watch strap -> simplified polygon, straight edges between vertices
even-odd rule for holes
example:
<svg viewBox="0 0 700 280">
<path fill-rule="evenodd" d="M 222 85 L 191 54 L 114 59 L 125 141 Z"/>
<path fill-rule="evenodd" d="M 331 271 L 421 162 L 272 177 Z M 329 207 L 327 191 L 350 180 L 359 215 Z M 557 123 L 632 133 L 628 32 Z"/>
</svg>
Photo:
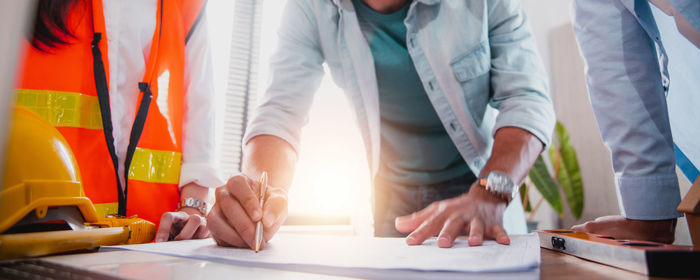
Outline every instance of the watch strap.
<svg viewBox="0 0 700 280">
<path fill-rule="evenodd" d="M 486 176 L 479 179 L 479 184 L 485 188 L 486 190 L 495 195 L 500 197 L 505 200 L 508 205 L 516 195 L 519 189 L 508 175 L 502 172 L 496 171 L 491 171 Z"/>
<path fill-rule="evenodd" d="M 191 197 L 187 197 L 185 198 L 181 198 L 181 199 L 177 206 L 178 210 L 186 207 L 193 208 L 198 210 L 205 216 L 206 216 L 207 210 L 207 205 L 206 201 L 203 201 L 196 198 Z"/>
</svg>

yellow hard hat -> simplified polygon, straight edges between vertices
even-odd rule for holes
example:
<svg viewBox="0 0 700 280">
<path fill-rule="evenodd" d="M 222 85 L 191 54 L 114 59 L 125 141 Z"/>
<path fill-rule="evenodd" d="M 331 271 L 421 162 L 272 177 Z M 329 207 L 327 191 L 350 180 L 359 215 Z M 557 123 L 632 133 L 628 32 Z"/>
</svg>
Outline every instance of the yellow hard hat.
<svg viewBox="0 0 700 280">
<path fill-rule="evenodd" d="M 4 232 L 32 212 L 40 219 L 45 216 L 49 207 L 64 206 L 77 206 L 86 222 L 97 222 L 98 218 L 94 207 L 83 191 L 78 166 L 74 156 L 67 142 L 57 129 L 38 115 L 25 108 L 18 106 L 14 109 L 2 187 L 0 191 L 0 233 Z"/>
</svg>

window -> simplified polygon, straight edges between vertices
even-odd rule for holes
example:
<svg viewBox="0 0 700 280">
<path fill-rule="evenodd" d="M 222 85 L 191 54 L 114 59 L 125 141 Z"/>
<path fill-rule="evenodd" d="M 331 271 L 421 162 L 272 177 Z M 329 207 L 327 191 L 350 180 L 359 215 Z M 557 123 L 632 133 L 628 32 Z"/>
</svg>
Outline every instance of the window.
<svg viewBox="0 0 700 280">
<path fill-rule="evenodd" d="M 333 84 L 330 75 L 326 75 L 314 100 L 308 125 L 303 129 L 302 144 L 294 180 L 289 195 L 289 224 L 351 224 L 355 234 L 371 235 L 371 204 L 369 171 L 360 132 L 355 122 L 352 110 L 342 91 Z M 277 45 L 277 30 L 286 0 L 269 1 L 253 0 L 209 0 L 208 19 L 214 61 L 216 90 L 221 104 L 228 104 L 218 109 L 219 122 L 217 127 L 220 161 L 225 174 L 229 175 L 238 170 L 239 159 L 230 159 L 240 154 L 240 128 L 253 109 L 258 96 L 262 95 L 269 76 L 269 59 Z M 248 83 L 249 96 L 240 95 L 242 82 Z M 251 66 L 228 65 L 242 61 L 251 61 Z M 254 71 L 245 82 L 239 79 L 246 75 L 246 71 Z M 245 51 L 245 43 L 254 48 Z M 246 101 L 251 105 L 247 110 L 243 105 Z M 253 57 L 239 57 L 246 52 Z M 237 18 L 231 19 L 232 14 Z"/>
</svg>

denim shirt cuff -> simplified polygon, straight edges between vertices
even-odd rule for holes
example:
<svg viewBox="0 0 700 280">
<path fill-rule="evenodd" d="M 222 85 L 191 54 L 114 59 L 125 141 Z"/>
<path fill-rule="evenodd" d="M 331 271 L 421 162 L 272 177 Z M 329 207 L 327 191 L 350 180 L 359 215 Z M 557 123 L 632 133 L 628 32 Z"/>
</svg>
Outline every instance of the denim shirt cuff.
<svg viewBox="0 0 700 280">
<path fill-rule="evenodd" d="M 683 216 L 676 209 L 681 200 L 677 175 L 675 174 L 656 175 L 650 176 L 619 176 L 618 181 L 621 201 L 623 208 L 623 216 L 630 219 L 641 220 L 660 220 L 677 218 Z"/>
<path fill-rule="evenodd" d="M 554 121 L 550 118 L 539 118 L 532 122 L 533 117 L 527 118 L 520 117 L 499 118 L 496 123 L 492 133 L 493 133 L 493 137 L 499 129 L 505 127 L 517 127 L 530 133 L 541 141 L 545 146 L 544 151 L 552 142 L 553 127 Z"/>
</svg>

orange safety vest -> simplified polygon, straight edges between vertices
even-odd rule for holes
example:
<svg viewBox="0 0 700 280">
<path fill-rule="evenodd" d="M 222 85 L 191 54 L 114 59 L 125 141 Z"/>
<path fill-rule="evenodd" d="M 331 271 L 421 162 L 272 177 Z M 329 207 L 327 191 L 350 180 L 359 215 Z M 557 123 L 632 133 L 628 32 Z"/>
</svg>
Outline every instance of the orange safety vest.
<svg viewBox="0 0 700 280">
<path fill-rule="evenodd" d="M 141 93 L 127 151 L 125 162 L 126 174 L 118 174 L 118 161 L 115 153 L 108 87 L 108 52 L 102 4 L 100 0 L 79 2 L 71 11 L 67 19 L 68 26 L 74 27 L 73 34 L 77 39 L 68 38 L 70 44 L 52 49 L 45 53 L 33 48 L 26 41 L 26 55 L 19 85 L 17 103 L 37 113 L 55 126 L 67 140 L 77 160 L 85 193 L 93 202 L 100 215 L 114 214 L 125 216 L 137 215 L 158 225 L 161 215 L 165 212 L 175 210 L 179 197 L 178 187 L 181 163 L 183 110 L 185 93 L 184 75 L 185 71 L 185 46 L 191 31 L 195 28 L 205 4 L 205 0 L 159 0 L 155 30 L 144 78 L 138 85 Z M 126 184 L 123 188 L 117 176 L 124 176 Z"/>
</svg>

